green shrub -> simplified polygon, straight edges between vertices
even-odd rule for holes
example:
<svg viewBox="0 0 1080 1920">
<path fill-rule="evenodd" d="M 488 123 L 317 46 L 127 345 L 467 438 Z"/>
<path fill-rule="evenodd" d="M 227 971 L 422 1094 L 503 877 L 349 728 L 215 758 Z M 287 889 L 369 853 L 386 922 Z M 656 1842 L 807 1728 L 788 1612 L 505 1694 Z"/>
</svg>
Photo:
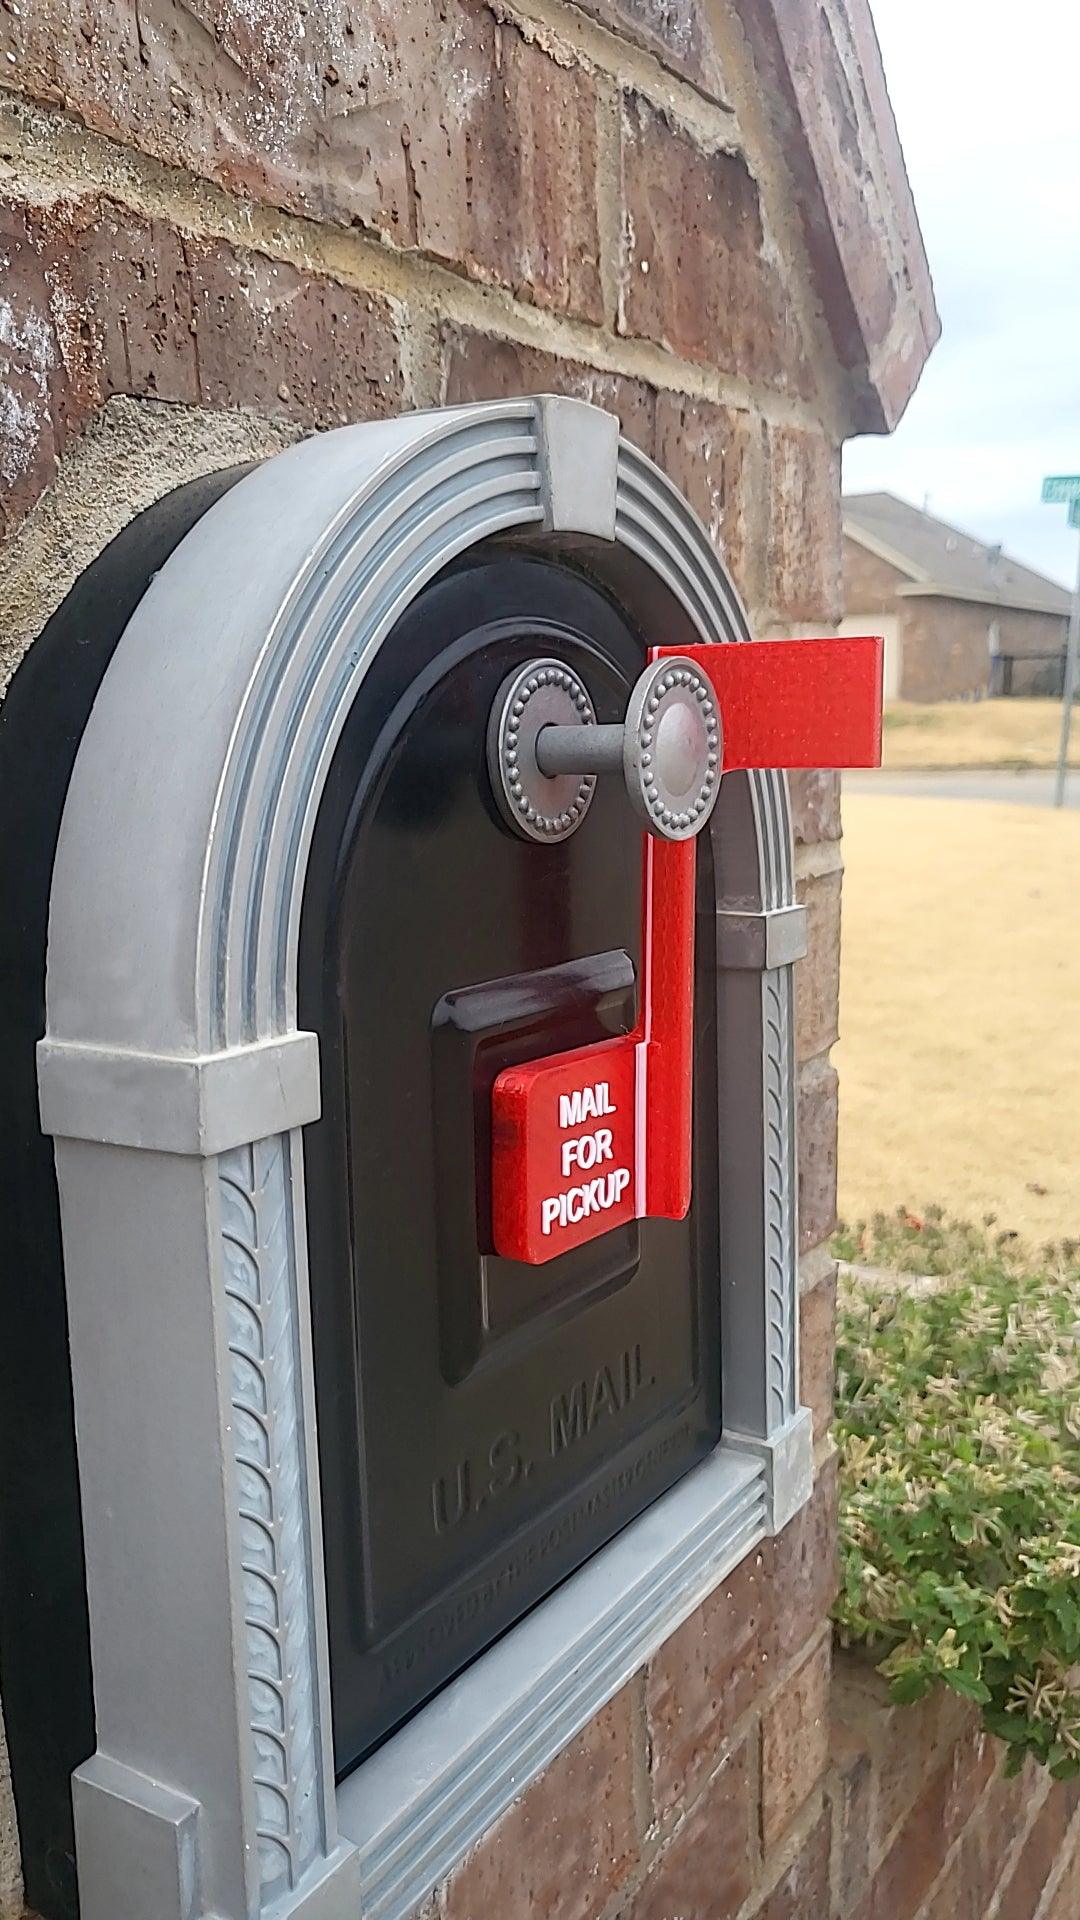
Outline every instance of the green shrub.
<svg viewBox="0 0 1080 1920">
<path fill-rule="evenodd" d="M 1080 1266 L 1075 1242 L 1044 1249 L 1041 1258 L 1026 1257 L 1013 1236 L 944 1220 L 938 1209 L 840 1230 L 835 1244 L 841 1257 L 897 1271 L 899 1278 L 843 1276 L 839 1317 L 836 1437 L 840 1451 L 842 1587 L 835 1613 L 842 1639 L 872 1647 L 898 1701 L 916 1700 L 938 1680 L 980 1704 L 987 1729 L 1011 1744 L 1007 1764 L 1015 1772 L 1029 1750 L 1060 1779 L 1080 1772 Z"/>
</svg>

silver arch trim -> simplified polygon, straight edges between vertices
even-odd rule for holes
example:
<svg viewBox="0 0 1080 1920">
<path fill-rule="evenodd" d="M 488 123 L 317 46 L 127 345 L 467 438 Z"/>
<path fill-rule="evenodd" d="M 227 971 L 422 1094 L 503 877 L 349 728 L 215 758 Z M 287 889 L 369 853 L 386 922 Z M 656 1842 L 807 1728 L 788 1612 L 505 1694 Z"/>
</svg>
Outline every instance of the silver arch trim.
<svg viewBox="0 0 1080 1920">
<path fill-rule="evenodd" d="M 809 1418 L 797 1409 L 792 969 L 765 964 L 781 939 L 745 940 L 746 921 L 792 910 L 792 859 L 786 783 L 781 774 L 729 776 L 711 823 L 719 914 L 734 916 L 716 979 L 723 1113 L 725 1438 L 712 1462 L 675 1488 L 536 1614 L 559 1628 L 541 1656 L 534 1621 L 516 1629 L 440 1701 L 335 1792 L 310 1329 L 301 1127 L 318 1111 L 317 1048 L 296 1029 L 296 951 L 308 845 L 334 746 L 371 661 L 409 600 L 458 554 L 495 534 L 587 556 L 591 571 L 654 622 L 721 644 L 750 638 L 738 597 L 694 513 L 660 470 L 617 436 L 612 418 L 581 403 L 541 396 L 343 429 L 295 447 L 248 475 L 207 513 L 157 576 L 124 633 L 83 737 L 65 811 L 51 897 L 46 1036 L 39 1056 L 44 1122 L 57 1139 L 100 1749 L 76 1782 L 84 1920 L 115 1920 L 106 1897 L 123 1854 L 160 1920 L 394 1920 L 461 1851 L 757 1537 L 781 1524 L 809 1493 Z M 634 1607 L 612 1606 L 612 1570 L 644 1553 Z"/>
</svg>

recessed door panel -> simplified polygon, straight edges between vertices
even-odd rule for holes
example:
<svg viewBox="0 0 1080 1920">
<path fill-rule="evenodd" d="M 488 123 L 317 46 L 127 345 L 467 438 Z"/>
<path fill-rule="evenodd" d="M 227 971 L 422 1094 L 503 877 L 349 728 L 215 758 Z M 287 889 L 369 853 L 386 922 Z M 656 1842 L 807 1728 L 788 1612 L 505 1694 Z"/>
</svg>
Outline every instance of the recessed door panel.
<svg viewBox="0 0 1080 1920">
<path fill-rule="evenodd" d="M 713 1446 L 719 1436 L 715 1042 L 706 990 L 697 993 L 694 1200 L 687 1220 L 630 1222 L 537 1268 L 495 1256 L 490 1226 L 491 1086 L 504 1067 L 631 1032 L 638 1014 L 642 837 L 620 782 L 602 782 L 588 816 L 572 838 L 550 847 L 519 840 L 500 818 L 484 760 L 488 713 L 508 673 L 538 655 L 558 656 L 587 682 L 600 722 L 620 719 L 645 656 L 646 637 L 588 581 L 557 564 L 505 552 L 460 566 L 422 593 L 376 655 L 339 744 L 317 825 L 301 930 L 300 1019 L 320 1035 L 325 1110 L 306 1138 L 309 1231 L 337 1764 L 345 1771 L 418 1704 Z M 699 973 L 710 967 L 708 846 L 699 850 Z"/>
</svg>

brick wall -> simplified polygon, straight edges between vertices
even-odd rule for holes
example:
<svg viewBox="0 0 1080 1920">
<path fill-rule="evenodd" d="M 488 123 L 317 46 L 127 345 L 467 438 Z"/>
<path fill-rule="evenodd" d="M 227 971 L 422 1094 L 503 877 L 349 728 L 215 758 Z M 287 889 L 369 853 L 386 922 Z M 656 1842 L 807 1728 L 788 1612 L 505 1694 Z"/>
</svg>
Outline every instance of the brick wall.
<svg viewBox="0 0 1080 1920">
<path fill-rule="evenodd" d="M 847 433 L 894 422 L 936 337 L 937 317 L 863 0 L 767 7 L 748 0 L 364 0 L 224 0 L 180 6 L 25 0 L 0 11 L 0 220 L 7 267 L 0 330 L 0 675 L 8 675 L 80 570 L 141 507 L 185 478 L 273 451 L 297 434 L 407 409 L 521 391 L 561 390 L 605 405 L 690 496 L 737 581 L 759 632 L 827 626 L 840 615 L 839 443 Z M 800 889 L 811 915 L 811 952 L 799 975 L 803 1396 L 816 1412 L 819 1474 L 812 1507 L 723 1587 L 528 1792 L 438 1897 L 446 1915 L 694 1916 L 817 1914 L 829 1852 L 824 1798 L 834 1486 L 828 1440 L 835 1275 L 821 1245 L 834 1222 L 837 1082 L 827 1056 L 836 1032 L 840 885 L 838 781 L 810 773 L 793 781 Z M 15 1874 L 0 1869 L 0 1917 L 18 1909 Z M 6 1815 L 0 1767 L 0 1864 Z"/>
<path fill-rule="evenodd" d="M 908 576 L 846 536 L 842 543 L 842 595 L 845 615 L 899 615 L 900 697 L 916 701 L 932 701 L 985 693 L 990 685 L 989 629 L 992 621 L 997 624 L 996 652 L 1017 656 L 1064 652 L 1067 622 L 1062 616 L 932 596 L 896 597 L 896 589 L 908 583 Z M 1012 690 L 1020 694 L 1060 691 L 1060 666 L 1034 660 L 1028 666 L 1018 662 L 1012 673 Z"/>
<path fill-rule="evenodd" d="M 989 632 L 992 621 L 998 629 L 995 651 L 1007 654 L 1024 654 L 1064 648 L 1065 620 L 1052 616 L 930 596 L 901 601 L 902 670 L 901 697 L 913 700 L 937 700 L 987 692 L 990 678 Z M 1041 664 L 1015 670 L 1015 691 L 1037 691 Z M 1052 680 L 1057 681 L 1058 670 L 1050 669 Z"/>
<path fill-rule="evenodd" d="M 1055 1784 L 1031 1763 L 1010 1781 L 1001 1771 L 1003 1749 L 980 1731 L 975 1712 L 942 1689 L 915 1707 L 890 1707 L 882 1680 L 853 1655 L 836 1656 L 832 1697 L 832 1764 L 826 1791 L 834 1826 L 832 1903 L 820 1911 L 832 1920 L 1073 1920 L 1080 1911 L 1080 1783 Z"/>
<path fill-rule="evenodd" d="M 895 590 L 907 580 L 907 575 L 845 535 L 842 544 L 842 588 L 845 616 L 895 611 Z"/>
</svg>

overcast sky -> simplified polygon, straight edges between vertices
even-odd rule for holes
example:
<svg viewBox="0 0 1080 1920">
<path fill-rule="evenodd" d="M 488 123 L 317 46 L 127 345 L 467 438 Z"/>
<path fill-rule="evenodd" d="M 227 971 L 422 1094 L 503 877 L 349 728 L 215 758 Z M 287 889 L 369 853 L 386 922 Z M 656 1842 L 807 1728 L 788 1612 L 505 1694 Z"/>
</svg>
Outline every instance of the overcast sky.
<svg viewBox="0 0 1080 1920">
<path fill-rule="evenodd" d="M 844 465 L 845 490 L 889 489 L 964 528 L 1070 585 L 1076 572 L 1077 535 L 1066 526 L 1065 509 L 1039 504 L 1040 479 L 1051 472 L 1080 473 L 1080 0 L 871 0 L 889 84 L 935 284 L 944 329 L 906 414 L 892 438 L 865 437 L 848 444 Z"/>
</svg>

